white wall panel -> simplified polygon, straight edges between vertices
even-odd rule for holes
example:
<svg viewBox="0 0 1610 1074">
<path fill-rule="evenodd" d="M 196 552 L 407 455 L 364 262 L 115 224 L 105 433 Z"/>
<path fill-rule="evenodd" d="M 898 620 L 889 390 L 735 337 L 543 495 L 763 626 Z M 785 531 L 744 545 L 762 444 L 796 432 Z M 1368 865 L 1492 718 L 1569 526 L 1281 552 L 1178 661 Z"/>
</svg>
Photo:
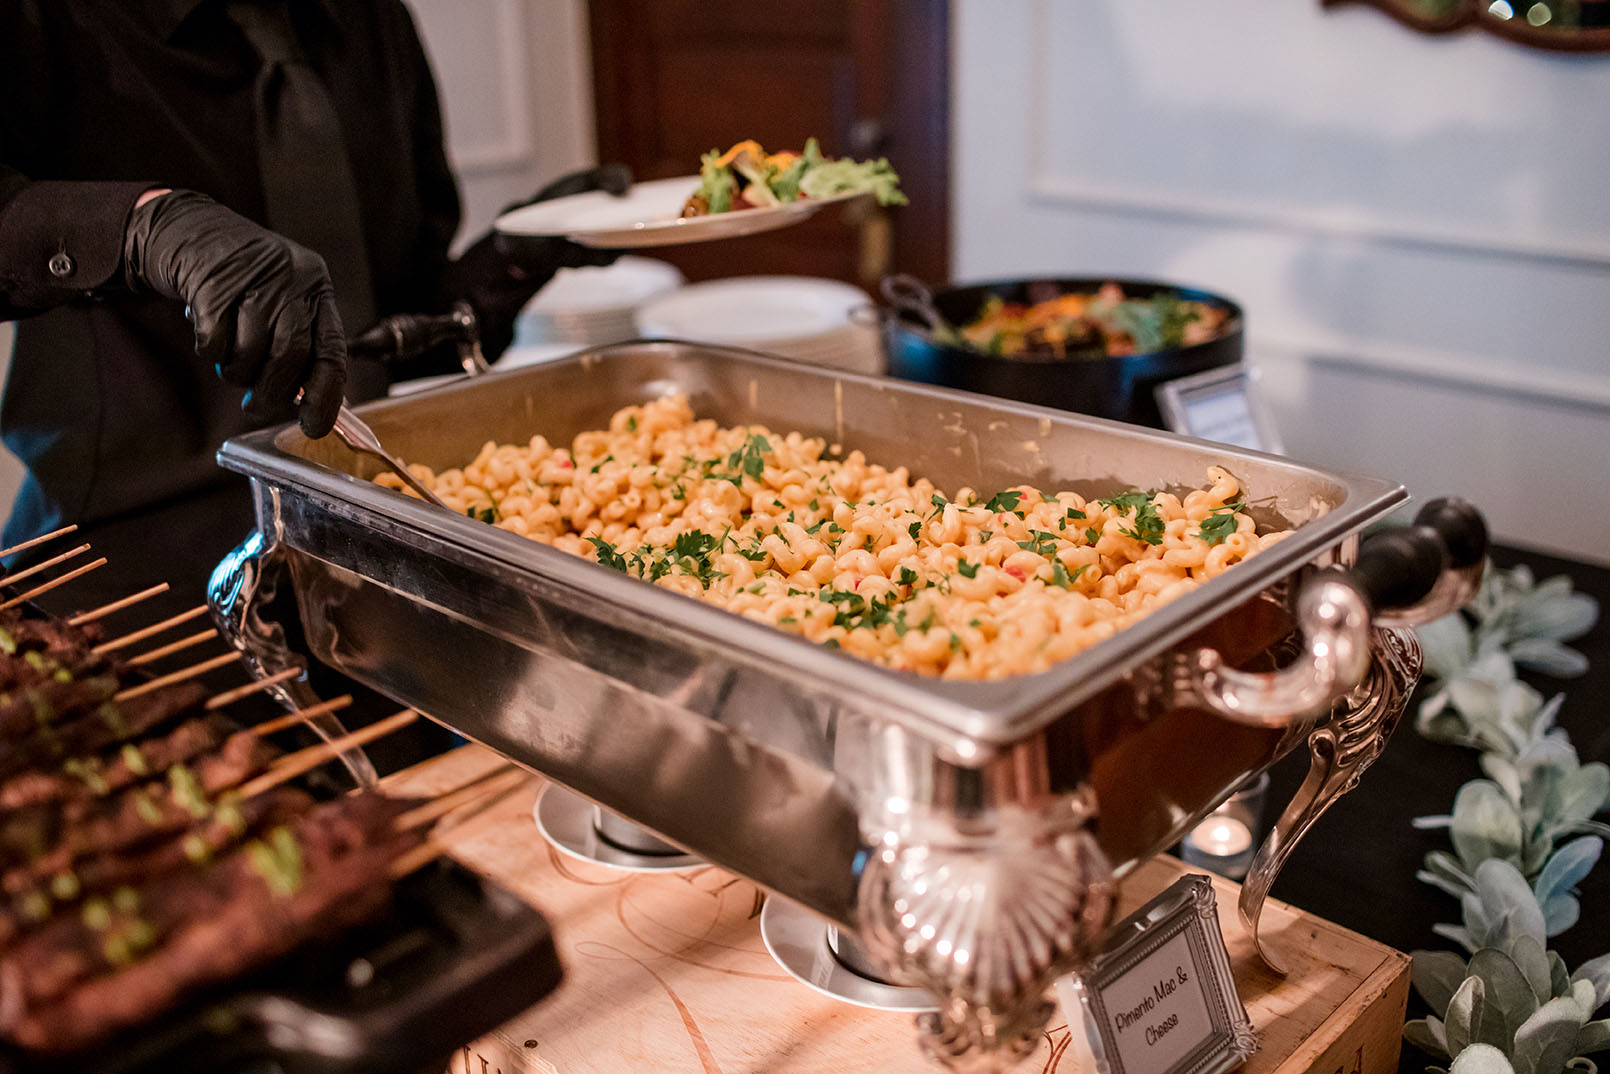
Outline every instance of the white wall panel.
<svg viewBox="0 0 1610 1074">
<path fill-rule="evenodd" d="M 958 279 L 1049 273 L 1160 276 L 1229 293 L 1248 310 L 1249 356 L 1263 365 L 1292 454 L 1402 480 L 1417 492 L 1462 491 L 1483 504 L 1502 538 L 1610 561 L 1602 534 L 1610 517 L 1610 257 L 1610 203 L 1594 180 L 1610 167 L 1610 57 L 1540 54 L 1482 35 L 1423 38 L 1370 10 L 1224 0 L 1213 4 L 955 0 L 955 266 Z M 1569 498 L 1573 516 L 1538 534 L 1534 492 L 1544 487 Z"/>
<path fill-rule="evenodd" d="M 595 160 L 585 0 L 409 0 L 437 78 L 442 100 L 450 159 L 459 177 L 465 212 L 460 244 L 483 234 L 503 205 L 528 196 L 547 181 Z"/>
</svg>

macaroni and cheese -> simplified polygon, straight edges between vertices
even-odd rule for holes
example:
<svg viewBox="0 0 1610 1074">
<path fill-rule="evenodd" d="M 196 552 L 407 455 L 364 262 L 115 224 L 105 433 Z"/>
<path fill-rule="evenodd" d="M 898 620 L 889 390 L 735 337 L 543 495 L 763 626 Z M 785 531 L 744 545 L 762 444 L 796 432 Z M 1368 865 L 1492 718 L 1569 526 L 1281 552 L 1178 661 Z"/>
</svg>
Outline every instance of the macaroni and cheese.
<svg viewBox="0 0 1610 1074">
<path fill-rule="evenodd" d="M 1225 469 L 1210 467 L 1206 486 L 1184 494 L 1133 492 L 1090 502 L 1071 492 L 1045 493 L 1025 485 L 986 494 L 965 487 L 946 497 L 930 481 L 869 463 L 859 451 L 833 459 L 824 440 L 752 426 L 724 428 L 711 420 L 696 420 L 686 397 L 672 396 L 615 412 L 607 430 L 583 432 L 566 448 L 536 436 L 523 446 L 487 443 L 472 463 L 438 473 L 417 464 L 411 471 L 450 507 L 488 523 L 828 646 L 897 669 L 957 679 L 992 679 L 1041 671 L 1105 638 L 1290 532 L 1259 533 L 1244 509 L 1241 486 Z M 407 493 L 394 473 L 376 481 Z"/>
</svg>

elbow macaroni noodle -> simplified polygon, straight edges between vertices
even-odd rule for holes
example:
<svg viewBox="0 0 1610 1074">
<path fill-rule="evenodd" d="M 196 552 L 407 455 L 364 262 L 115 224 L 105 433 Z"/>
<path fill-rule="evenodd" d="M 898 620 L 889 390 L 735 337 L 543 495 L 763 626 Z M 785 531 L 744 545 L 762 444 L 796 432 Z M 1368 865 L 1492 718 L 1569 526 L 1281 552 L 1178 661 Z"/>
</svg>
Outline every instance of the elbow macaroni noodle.
<svg viewBox="0 0 1610 1074">
<path fill-rule="evenodd" d="M 527 445 L 487 444 L 469 465 L 437 474 L 418 464 L 410 470 L 450 507 L 499 527 L 888 667 L 950 678 L 987 680 L 1041 671 L 1105 638 L 1290 532 L 1259 533 L 1242 508 L 1239 482 L 1220 466 L 1208 469 L 1209 485 L 1183 495 L 1132 492 L 1103 501 L 1019 486 L 985 500 L 966 487 L 947 500 L 929 480 L 870 464 L 858 450 L 840 459 L 824 458 L 825 440 L 753 426 L 729 428 L 695 418 L 685 396 L 671 396 L 615 412 L 607 430 L 583 432 L 567 450 L 535 435 Z M 385 473 L 376 482 L 411 495 L 394 473 Z"/>
</svg>

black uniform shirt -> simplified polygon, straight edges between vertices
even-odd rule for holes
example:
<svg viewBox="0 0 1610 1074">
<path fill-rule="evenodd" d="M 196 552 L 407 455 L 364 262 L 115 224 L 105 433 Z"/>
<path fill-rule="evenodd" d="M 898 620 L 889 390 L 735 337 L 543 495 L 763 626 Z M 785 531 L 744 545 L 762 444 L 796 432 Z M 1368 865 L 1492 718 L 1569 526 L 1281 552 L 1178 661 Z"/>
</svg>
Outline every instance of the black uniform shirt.
<svg viewBox="0 0 1610 1074">
<path fill-rule="evenodd" d="M 153 186 L 194 189 L 261 223 L 265 218 L 252 115 L 257 58 L 218 0 L 8 0 L 0 5 L 0 319 L 21 318 L 0 417 L 5 443 L 30 469 L 6 530 L 7 543 L 72 521 L 97 523 L 207 493 L 229 479 L 213 461 L 222 440 L 246 428 L 238 390 L 227 387 L 195 356 L 193 334 L 179 302 L 122 292 L 118 276 L 124 220 L 140 192 Z M 402 0 L 289 0 L 294 24 L 307 56 L 328 86 L 342 124 L 356 181 L 377 312 L 426 312 L 443 308 L 442 276 L 459 218 L 458 194 L 445 157 L 438 97 L 424 52 Z M 361 374 L 349 386 L 349 398 L 366 395 Z"/>
</svg>

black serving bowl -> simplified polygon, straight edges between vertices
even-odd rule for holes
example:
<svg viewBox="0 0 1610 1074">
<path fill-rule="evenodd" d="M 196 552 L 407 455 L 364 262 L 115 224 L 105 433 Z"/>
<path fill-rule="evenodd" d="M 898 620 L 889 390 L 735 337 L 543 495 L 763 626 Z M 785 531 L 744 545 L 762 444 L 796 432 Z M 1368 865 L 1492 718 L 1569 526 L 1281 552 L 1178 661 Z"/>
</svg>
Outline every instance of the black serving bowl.
<svg viewBox="0 0 1610 1074">
<path fill-rule="evenodd" d="M 1156 428 L 1164 427 L 1154 389 L 1163 382 L 1242 361 L 1244 316 L 1238 303 L 1219 295 L 1152 280 L 1093 277 L 1003 280 L 946 287 L 931 292 L 932 306 L 948 325 L 962 326 L 976 319 L 990 296 L 1012 303 L 1036 304 L 1071 292 L 1093 293 L 1109 282 L 1121 287 L 1126 297 L 1146 299 L 1164 291 L 1228 311 L 1220 333 L 1206 342 L 1148 353 L 1113 357 L 1057 357 L 1049 354 L 993 355 L 968 345 L 936 342 L 916 311 L 902 308 L 884 310 L 881 320 L 888 372 L 891 376 L 1044 405 Z"/>
</svg>

